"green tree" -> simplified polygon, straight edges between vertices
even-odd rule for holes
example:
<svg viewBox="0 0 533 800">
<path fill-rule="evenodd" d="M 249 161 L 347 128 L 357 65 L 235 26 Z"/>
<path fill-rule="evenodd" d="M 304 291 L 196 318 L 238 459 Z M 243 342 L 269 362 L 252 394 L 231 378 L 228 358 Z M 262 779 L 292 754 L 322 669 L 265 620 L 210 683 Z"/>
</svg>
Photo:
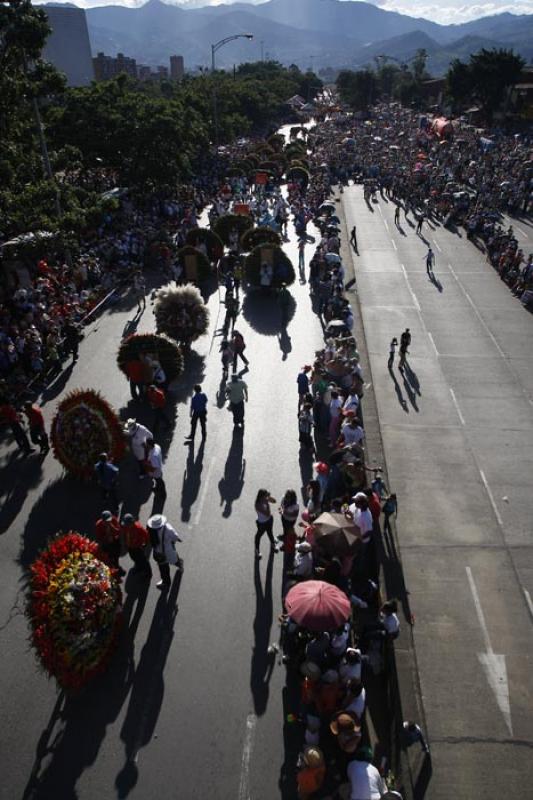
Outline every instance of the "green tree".
<svg viewBox="0 0 533 800">
<path fill-rule="evenodd" d="M 469 67 L 474 98 L 481 104 L 489 122 L 491 121 L 494 113 L 503 105 L 508 88 L 516 83 L 525 65 L 525 61 L 510 50 L 502 49 L 496 49 L 488 50 L 484 48 L 482 50 L 471 56 Z"/>
<path fill-rule="evenodd" d="M 375 73 L 370 69 L 365 69 L 356 72 L 348 70 L 344 70 L 340 72 L 336 83 L 342 102 L 356 111 L 365 111 L 378 99 L 379 89 L 378 81 Z"/>
<path fill-rule="evenodd" d="M 454 59 L 451 63 L 446 76 L 446 93 L 452 103 L 453 110 L 456 111 L 464 107 L 472 97 L 473 89 L 472 75 L 469 65 L 463 62 L 459 59 Z"/>
</svg>

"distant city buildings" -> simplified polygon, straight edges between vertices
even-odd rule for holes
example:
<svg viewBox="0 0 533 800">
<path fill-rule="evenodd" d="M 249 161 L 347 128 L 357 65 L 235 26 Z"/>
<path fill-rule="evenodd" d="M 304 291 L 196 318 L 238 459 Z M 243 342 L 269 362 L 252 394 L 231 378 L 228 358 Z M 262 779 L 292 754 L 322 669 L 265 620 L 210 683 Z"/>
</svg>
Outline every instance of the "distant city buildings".
<svg viewBox="0 0 533 800">
<path fill-rule="evenodd" d="M 42 56 L 44 60 L 49 62 L 66 75 L 68 86 L 88 86 L 94 78 L 93 62 L 91 56 L 90 42 L 85 11 L 76 7 L 64 6 L 40 6 L 46 13 L 52 31 L 43 50 Z"/>
<path fill-rule="evenodd" d="M 140 80 L 165 79 L 180 80 L 184 74 L 184 61 L 182 56 L 176 55 L 170 57 L 170 68 L 164 65 L 160 65 L 153 68 L 147 65 L 137 64 L 136 60 L 118 52 L 116 57 L 108 56 L 101 52 L 93 58 L 94 74 L 97 81 L 109 80 L 123 73 Z"/>
</svg>

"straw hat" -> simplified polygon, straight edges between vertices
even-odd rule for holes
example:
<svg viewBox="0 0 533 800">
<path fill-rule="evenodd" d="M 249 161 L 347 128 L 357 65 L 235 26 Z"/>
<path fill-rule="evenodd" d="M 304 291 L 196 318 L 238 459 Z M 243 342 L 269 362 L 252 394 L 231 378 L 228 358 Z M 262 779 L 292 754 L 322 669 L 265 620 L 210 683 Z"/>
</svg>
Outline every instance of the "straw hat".
<svg viewBox="0 0 533 800">
<path fill-rule="evenodd" d="M 304 749 L 303 755 L 303 759 L 306 765 L 312 768 L 318 768 L 324 765 L 324 757 L 321 749 L 315 746 L 309 746 Z"/>
<path fill-rule="evenodd" d="M 163 527 L 166 523 L 167 519 L 164 515 L 160 514 L 155 514 L 148 519 L 147 526 L 153 530 L 157 530 Z"/>
<path fill-rule="evenodd" d="M 345 711 L 339 711 L 334 716 L 330 724 L 330 729 L 334 735 L 338 736 L 342 734 L 344 736 L 348 735 L 351 736 L 360 733 L 361 729 L 361 725 L 357 716 L 353 712 Z"/>
</svg>

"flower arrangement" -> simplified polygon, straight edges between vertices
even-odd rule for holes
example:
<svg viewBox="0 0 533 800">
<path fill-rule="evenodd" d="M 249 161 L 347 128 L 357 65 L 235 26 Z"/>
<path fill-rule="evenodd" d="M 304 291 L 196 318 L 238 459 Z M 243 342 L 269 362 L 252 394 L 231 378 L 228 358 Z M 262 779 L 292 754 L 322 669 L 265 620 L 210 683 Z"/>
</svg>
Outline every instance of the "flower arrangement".
<svg viewBox="0 0 533 800">
<path fill-rule="evenodd" d="M 154 310 L 158 332 L 162 332 L 174 339 L 185 344 L 189 344 L 207 332 L 209 323 L 209 312 L 198 289 L 189 283 L 183 286 L 160 289 L 156 294 L 156 299 Z"/>
<path fill-rule="evenodd" d="M 209 279 L 213 273 L 213 270 L 209 256 L 207 254 L 207 246 L 204 244 L 199 248 L 189 245 L 187 245 L 177 251 L 176 258 L 182 269 L 182 274 L 184 281 L 199 284 Z"/>
<path fill-rule="evenodd" d="M 236 247 L 244 233 L 248 230 L 253 227 L 253 223 L 252 218 L 246 215 L 230 214 L 224 214 L 217 219 L 214 227 L 214 231 L 224 244 L 230 247 Z"/>
<path fill-rule="evenodd" d="M 216 263 L 222 257 L 224 250 L 224 246 L 219 236 L 209 229 L 205 228 L 194 228 L 189 230 L 186 236 L 186 245 L 190 246 L 199 250 L 208 258 L 211 263 Z M 177 255 L 179 257 L 182 250 L 180 250 Z"/>
<path fill-rule="evenodd" d="M 106 557 L 97 544 L 75 532 L 59 534 L 37 558 L 30 568 L 29 594 L 26 611 L 32 630 L 31 640 L 43 668 L 51 676 L 55 677 L 60 686 L 69 689 L 78 689 L 104 670 L 116 643 L 121 621 L 121 606 L 122 598 L 118 571 L 106 563 Z"/>
<path fill-rule="evenodd" d="M 310 179 L 310 175 L 308 171 L 302 166 L 292 166 L 287 170 L 286 175 L 287 181 L 291 183 L 296 183 L 300 185 L 303 189 L 306 189 L 309 183 Z"/>
<path fill-rule="evenodd" d="M 281 247 L 271 244 L 260 244 L 254 248 L 245 260 L 245 275 L 249 286 L 278 289 L 284 284 L 291 285 L 295 280 L 295 272 L 290 260 Z"/>
<path fill-rule="evenodd" d="M 266 226 L 260 226 L 249 230 L 241 237 L 241 246 L 244 251 L 248 252 L 252 250 L 257 246 L 261 244 L 270 244 L 281 245 L 281 237 L 277 232 Z"/>
<path fill-rule="evenodd" d="M 121 424 L 117 414 L 102 396 L 94 390 L 75 390 L 67 395 L 59 404 L 51 425 L 51 440 L 54 454 L 67 471 L 82 479 L 91 479 L 100 452 L 106 452 L 115 463 L 123 456 L 125 445 Z"/>
<path fill-rule="evenodd" d="M 184 359 L 180 348 L 175 341 L 164 335 L 160 334 L 146 333 L 148 334 L 134 334 L 127 337 L 121 342 L 117 356 L 117 362 L 119 369 L 127 376 L 127 366 L 131 361 L 146 359 L 145 363 L 147 368 L 146 383 L 150 383 L 153 377 L 153 373 L 147 356 L 159 362 L 169 382 L 180 376 L 184 368 Z"/>
</svg>

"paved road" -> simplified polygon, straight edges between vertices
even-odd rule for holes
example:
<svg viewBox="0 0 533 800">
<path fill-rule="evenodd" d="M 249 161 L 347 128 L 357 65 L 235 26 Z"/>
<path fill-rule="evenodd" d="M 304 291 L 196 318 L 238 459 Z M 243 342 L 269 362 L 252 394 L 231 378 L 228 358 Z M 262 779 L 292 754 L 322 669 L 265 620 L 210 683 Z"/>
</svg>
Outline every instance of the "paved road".
<svg viewBox="0 0 533 800">
<path fill-rule="evenodd" d="M 28 627 L 22 613 L 22 573 L 48 535 L 61 528 L 90 532 L 101 506 L 96 490 L 66 479 L 50 454 L 42 466 L 33 458 L 21 466 L 11 449 L 2 449 L 2 509 L 0 514 L 3 579 L 0 585 L 0 645 L 2 653 L 2 731 L 0 796 L 3 800 L 125 798 L 270 798 L 280 796 L 278 785 L 285 758 L 283 692 L 286 672 L 266 650 L 278 637 L 277 617 L 280 611 L 281 554 L 269 559 L 266 542 L 261 563 L 253 567 L 254 495 L 264 485 L 279 499 L 288 486 L 298 490 L 310 476 L 311 462 L 298 460 L 296 374 L 322 344 L 321 328 L 311 310 L 307 286 L 296 284 L 293 291 L 297 306 L 286 337 L 280 337 L 278 306 L 260 298 L 248 298 L 237 324 L 247 340 L 250 371 L 245 377 L 250 393 L 244 437 L 233 434 L 232 419 L 219 394 L 221 371 L 217 335 L 219 295 L 210 296 L 211 330 L 195 347 L 178 390 L 178 415 L 172 439 L 166 442 L 165 477 L 169 496 L 164 511 L 186 540 L 179 549 L 186 565 L 181 585 L 175 582 L 168 603 L 155 588 L 155 579 L 146 591 L 132 578 L 126 582 L 126 615 L 129 622 L 129 646 L 121 649 L 108 674 L 99 683 L 65 705 L 52 683 L 39 671 L 27 643 Z M 114 364 L 118 342 L 134 312 L 123 304 L 97 321 L 82 344 L 79 363 L 46 394 L 45 413 L 49 420 L 63 392 L 78 387 L 98 387 L 123 415 L 150 421 L 150 413 L 130 403 L 128 385 Z M 195 382 L 201 381 L 209 397 L 208 434 L 205 450 L 185 448 L 188 402 Z M 150 515 L 151 500 L 141 493 L 132 464 L 122 467 L 127 510 L 139 510 L 142 522 Z M 142 318 L 139 330 L 153 329 L 150 307 Z M 286 249 L 297 264 L 295 240 Z"/>
<path fill-rule="evenodd" d="M 353 257 L 391 488 L 399 495 L 398 531 L 406 583 L 415 617 L 414 637 L 419 675 L 433 757 L 433 774 L 426 796 L 434 800 L 470 800 L 483 797 L 519 796 L 533 778 L 533 545 L 533 354 L 533 317 L 525 311 L 472 243 L 439 227 L 423 230 L 437 257 L 433 282 L 424 269 L 427 247 L 401 215 L 401 231 L 394 226 L 394 204 L 381 199 L 369 209 L 359 187 L 351 187 L 342 195 L 348 230 L 356 221 L 360 256 Z M 409 370 L 387 370 L 388 344 L 407 327 L 413 332 Z M 519 223 L 521 244 L 527 252 L 533 249 L 530 224 Z"/>
</svg>

